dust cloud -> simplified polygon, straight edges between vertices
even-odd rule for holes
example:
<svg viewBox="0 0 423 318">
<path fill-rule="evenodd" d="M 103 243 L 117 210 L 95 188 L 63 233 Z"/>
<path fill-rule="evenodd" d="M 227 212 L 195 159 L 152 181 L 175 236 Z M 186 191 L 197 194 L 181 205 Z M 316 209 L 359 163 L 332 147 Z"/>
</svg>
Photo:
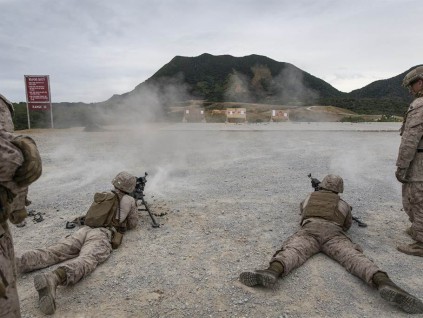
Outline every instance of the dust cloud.
<svg viewBox="0 0 423 318">
<path fill-rule="evenodd" d="M 197 185 L 190 184 L 189 177 L 204 165 L 212 167 L 230 165 L 250 159 L 260 164 L 260 160 L 265 161 L 267 157 L 279 152 L 282 161 L 286 151 L 301 153 L 306 152 L 312 153 L 309 148 L 304 149 L 304 140 L 282 136 L 283 143 L 279 144 L 281 151 L 275 150 L 275 139 L 268 137 L 263 139 L 262 144 L 269 152 L 246 151 L 248 144 L 248 138 L 258 138 L 262 136 L 228 131 L 209 132 L 204 128 L 212 124 L 206 124 L 193 131 L 173 131 L 165 128 L 172 124 L 163 121 L 165 112 L 177 101 L 193 99 L 185 82 L 182 74 L 172 78 L 166 78 L 158 82 L 147 82 L 139 86 L 132 92 L 127 94 L 124 99 L 112 98 L 110 102 L 125 100 L 112 107 L 97 108 L 93 121 L 106 124 L 103 131 L 86 132 L 77 128 L 64 131 L 58 131 L 44 147 L 50 148 L 43 160 L 62 163 L 60 169 L 44 171 L 42 178 L 44 187 L 52 191 L 66 193 L 69 189 L 92 187 L 93 192 L 101 190 L 94 188 L 101 182 L 107 186 L 118 172 L 125 170 L 137 176 L 143 176 L 145 171 L 149 173 L 147 187 L 150 191 L 163 195 L 170 191 L 178 191 L 181 186 L 188 191 Z M 342 134 L 320 132 L 321 139 L 329 144 L 328 165 L 321 171 L 322 177 L 328 173 L 338 174 L 346 178 L 352 187 L 368 187 L 378 183 L 398 188 L 391 170 L 382 174 L 372 172 L 378 164 L 378 151 L 387 151 L 386 147 L 380 149 L 372 148 L 365 143 L 329 148 L 335 137 L 342 143 Z M 229 80 L 229 85 L 225 96 L 232 101 L 249 100 L 267 85 L 274 91 L 277 99 L 288 101 L 308 100 L 312 101 L 318 98 L 317 93 L 305 86 L 300 70 L 289 65 L 279 74 L 272 79 L 269 68 L 257 65 L 251 69 L 254 75 L 251 82 L 241 73 L 234 71 Z M 256 125 L 254 129 L 260 130 L 262 126 Z M 251 84 L 257 91 L 250 91 Z M 253 125 L 245 125 L 247 131 Z M 325 131 L 324 127 L 320 126 L 318 130 Z M 319 145 L 322 140 L 314 140 Z M 311 106 L 307 111 L 313 111 Z M 393 154 L 395 149 L 389 149 Z"/>
<path fill-rule="evenodd" d="M 292 65 L 288 65 L 273 79 L 272 84 L 273 88 L 275 91 L 276 99 L 280 100 L 282 103 L 291 102 L 307 102 L 307 104 L 312 105 L 316 102 L 319 97 L 318 93 L 314 90 L 310 88 L 305 85 L 303 75 L 301 70 Z"/>
<path fill-rule="evenodd" d="M 253 96 L 251 92 L 249 86 L 250 86 L 250 82 L 249 78 L 245 75 L 241 73 L 234 70 L 232 74 L 230 74 L 227 87 L 224 95 L 225 101 L 240 102 L 249 102 L 253 101 Z"/>
<path fill-rule="evenodd" d="M 287 104 L 296 105 L 301 104 L 312 105 L 316 103 L 319 97 L 319 93 L 308 87 L 304 81 L 303 74 L 301 70 L 292 65 L 288 64 L 282 69 L 280 73 L 273 77 L 269 68 L 264 65 L 256 65 L 251 68 L 252 78 L 235 70 L 230 74 L 224 96 L 226 101 L 233 102 L 268 102 L 272 101 L 279 104 Z"/>
<path fill-rule="evenodd" d="M 169 108 L 179 102 L 193 99 L 189 92 L 190 88 L 184 80 L 183 74 L 181 73 L 173 77 L 163 77 L 157 80 L 150 80 L 138 85 L 133 91 L 122 95 L 115 95 L 107 101 L 97 105 L 93 111 L 88 114 L 92 123 L 100 125 L 114 125 L 119 124 L 123 125 L 130 124 L 136 124 L 152 122 L 161 122 L 166 121 L 166 113 L 169 112 Z"/>
</svg>

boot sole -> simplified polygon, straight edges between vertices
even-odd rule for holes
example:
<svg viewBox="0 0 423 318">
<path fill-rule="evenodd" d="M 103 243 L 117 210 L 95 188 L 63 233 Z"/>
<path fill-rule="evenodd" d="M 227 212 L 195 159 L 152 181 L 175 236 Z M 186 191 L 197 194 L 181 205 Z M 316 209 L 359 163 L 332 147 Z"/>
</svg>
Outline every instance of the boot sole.
<svg viewBox="0 0 423 318">
<path fill-rule="evenodd" d="M 423 313 L 423 304 L 420 300 L 409 294 L 404 292 L 404 293 L 390 287 L 391 286 L 387 286 L 380 289 L 380 294 L 383 299 L 387 301 L 395 304 L 399 306 L 403 310 L 408 313 L 413 314 L 418 314 Z"/>
<path fill-rule="evenodd" d="M 269 288 L 273 287 L 275 283 L 275 278 L 271 276 L 264 273 L 250 272 L 244 272 L 240 274 L 240 281 L 245 285 L 250 287 L 257 286 L 261 286 Z"/>
<path fill-rule="evenodd" d="M 41 311 L 45 314 L 50 315 L 54 313 L 56 309 L 55 301 L 50 292 L 49 291 L 49 286 L 46 277 L 42 274 L 34 277 L 34 285 L 39 295 L 39 307 Z"/>
</svg>

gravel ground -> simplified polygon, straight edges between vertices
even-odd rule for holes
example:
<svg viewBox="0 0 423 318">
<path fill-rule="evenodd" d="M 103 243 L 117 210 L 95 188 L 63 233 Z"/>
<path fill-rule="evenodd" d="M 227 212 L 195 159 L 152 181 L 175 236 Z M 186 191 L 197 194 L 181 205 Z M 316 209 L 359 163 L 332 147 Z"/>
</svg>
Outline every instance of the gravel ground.
<svg viewBox="0 0 423 318">
<path fill-rule="evenodd" d="M 266 267 L 272 255 L 286 238 L 299 228 L 299 202 L 312 190 L 307 173 L 321 179 L 330 172 L 344 176 L 345 191 L 343 198 L 354 207 L 353 213 L 367 222 L 368 228 L 361 228 L 354 224 L 348 234 L 396 283 L 423 299 L 423 269 L 420 258 L 402 254 L 396 251 L 396 244 L 411 241 L 403 232 L 408 225 L 408 220 L 401 208 L 400 184 L 394 178 L 396 156 L 400 139 L 397 123 L 364 124 L 336 123 L 274 123 L 270 124 L 182 124 L 129 127 L 110 127 L 104 132 L 84 132 L 82 128 L 63 130 L 35 130 L 21 132 L 32 136 L 39 146 L 44 165 L 43 176 L 30 188 L 31 210 L 42 213 L 45 220 L 36 224 L 29 218 L 25 227 L 13 229 L 17 255 L 25 250 L 45 246 L 75 231 L 64 229 L 66 221 L 85 213 L 91 203 L 94 192 L 111 189 L 110 180 L 123 169 L 139 176 L 149 172 L 145 195 L 161 227 L 152 229 L 148 214 L 142 211 L 139 228 L 126 234 L 122 247 L 117 250 L 89 276 L 74 286 L 58 288 L 56 317 L 382 317 L 401 317 L 406 315 L 380 298 L 378 293 L 323 254 L 318 254 L 285 278 L 272 290 L 246 287 L 239 283 L 238 276 L 243 271 Z M 34 272 L 17 277 L 23 317 L 43 317 L 37 306 L 37 294 L 33 286 Z"/>
</svg>

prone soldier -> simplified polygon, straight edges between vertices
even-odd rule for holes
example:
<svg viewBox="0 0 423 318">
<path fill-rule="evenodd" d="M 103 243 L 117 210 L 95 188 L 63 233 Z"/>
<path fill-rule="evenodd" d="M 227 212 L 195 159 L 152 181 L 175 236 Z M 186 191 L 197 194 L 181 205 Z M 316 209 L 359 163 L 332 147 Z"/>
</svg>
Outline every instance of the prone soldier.
<svg viewBox="0 0 423 318">
<path fill-rule="evenodd" d="M 325 177 L 320 184 L 319 190 L 312 193 L 300 204 L 301 217 L 301 228 L 284 242 L 281 249 L 274 254 L 267 269 L 243 272 L 239 277 L 241 282 L 250 287 L 255 286 L 272 287 L 280 276 L 285 276 L 294 269 L 300 266 L 312 256 L 320 252 L 325 254 L 338 262 L 354 275 L 360 278 L 369 285 L 377 288 L 382 298 L 387 301 L 395 304 L 408 313 L 423 313 L 423 303 L 417 298 L 411 295 L 392 282 L 387 273 L 383 271 L 364 255 L 360 246 L 353 243 L 345 233 L 351 226 L 352 222 L 351 208 L 345 201 L 340 198 L 339 193 L 343 193 L 343 180 L 340 176 L 330 174 Z"/>
<path fill-rule="evenodd" d="M 34 279 L 34 284 L 39 296 L 39 306 L 41 311 L 46 314 L 53 314 L 56 310 L 56 290 L 59 285 L 73 285 L 94 271 L 97 266 L 108 258 L 113 248 L 117 248 L 121 241 L 123 233 L 128 229 L 134 229 L 138 223 L 138 214 L 135 200 L 130 194 L 134 191 L 136 183 L 136 177 L 122 170 L 112 181 L 114 189 L 111 193 L 106 192 L 96 193 L 94 201 L 83 220 L 91 226 L 85 225 L 72 234 L 61 240 L 57 243 L 46 248 L 37 249 L 24 252 L 21 256 L 16 258 L 17 267 L 20 274 L 48 267 L 66 261 L 53 271 L 36 275 Z M 110 219 L 105 227 L 95 223 L 104 216 L 105 211 Z"/>
</svg>

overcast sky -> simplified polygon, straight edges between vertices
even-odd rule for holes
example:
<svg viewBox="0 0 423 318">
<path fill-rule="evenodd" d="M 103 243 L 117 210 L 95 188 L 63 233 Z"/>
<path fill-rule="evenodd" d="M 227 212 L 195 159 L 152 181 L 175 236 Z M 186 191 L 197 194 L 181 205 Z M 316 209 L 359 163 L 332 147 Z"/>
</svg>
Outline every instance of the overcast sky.
<svg viewBox="0 0 423 318">
<path fill-rule="evenodd" d="M 52 102 L 97 102 L 106 100 L 114 94 L 120 94 L 130 91 L 150 77 L 160 68 L 175 56 L 197 56 L 203 53 L 218 55 L 227 54 L 238 57 L 254 54 L 263 55 L 280 62 L 288 62 L 346 92 L 360 88 L 376 80 L 393 77 L 423 62 L 422 20 L 423 14 L 423 2 L 418 0 L 338 0 L 244 0 L 203 0 L 159 0 L 153 1 L 131 0 L 0 0 L 0 92 L 13 102 L 25 101 L 24 75 L 50 75 Z"/>
</svg>

